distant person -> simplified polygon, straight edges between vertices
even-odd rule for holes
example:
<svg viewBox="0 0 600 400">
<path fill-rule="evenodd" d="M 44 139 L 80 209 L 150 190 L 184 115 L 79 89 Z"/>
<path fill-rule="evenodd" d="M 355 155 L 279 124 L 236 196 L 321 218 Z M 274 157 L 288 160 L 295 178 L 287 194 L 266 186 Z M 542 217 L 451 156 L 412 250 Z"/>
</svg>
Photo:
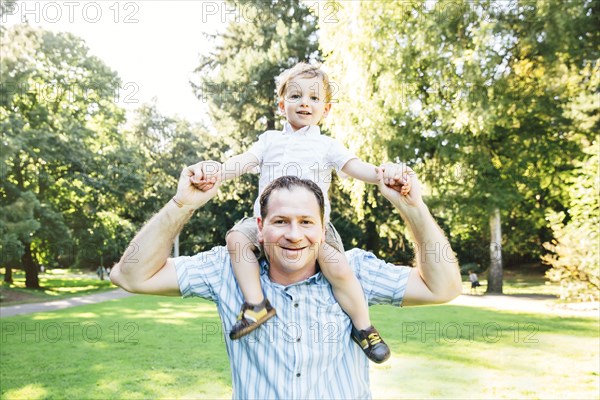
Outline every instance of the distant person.
<svg viewBox="0 0 600 400">
<path fill-rule="evenodd" d="M 266 257 L 261 259 L 261 285 L 266 294 L 281 312 L 273 319 L 241 340 L 233 340 L 225 333 L 225 343 L 232 373 L 233 398 L 290 399 L 315 399 L 330 398 L 361 399 L 370 398 L 368 357 L 349 338 L 352 324 L 333 296 L 332 287 L 319 270 L 316 256 L 325 235 L 324 194 L 314 182 L 291 176 L 275 179 L 260 196 L 261 215 L 257 218 L 259 240 L 265 249 Z M 135 258 L 126 253 L 111 271 L 111 282 L 130 292 L 136 293 L 205 298 L 215 302 L 226 333 L 244 298 L 236 283 L 230 255 L 225 247 L 217 247 L 190 257 L 169 258 L 174 240 L 195 211 L 217 194 L 219 184 L 206 191 L 201 190 L 215 183 L 211 181 L 199 182 L 204 166 L 200 163 L 183 169 L 176 194 L 139 232 L 131 242 L 137 250 Z M 346 252 L 348 262 L 361 283 L 361 290 L 370 305 L 385 304 L 396 306 L 421 305 L 448 302 L 460 294 L 462 283 L 455 257 L 449 257 L 450 244 L 422 200 L 420 184 L 414 174 L 409 175 L 413 186 L 406 197 L 397 191 L 398 183 L 395 178 L 398 167 L 388 165 L 377 187 L 401 214 L 415 244 L 415 268 L 392 265 L 363 250 L 353 249 Z M 200 358 L 203 345 L 191 337 L 189 347 Z M 204 224 L 203 229 L 212 229 L 199 212 L 194 224 Z M 444 249 L 444 256 L 430 249 Z"/>
<path fill-rule="evenodd" d="M 105 268 L 103 266 L 99 266 L 96 271 L 96 273 L 100 280 L 104 280 L 104 276 L 106 272 Z"/>
<path fill-rule="evenodd" d="M 476 295 L 477 291 L 477 287 L 481 286 L 480 282 L 479 284 L 478 276 L 471 270 L 468 271 L 469 275 L 469 280 L 471 283 L 471 294 L 475 293 Z"/>
<path fill-rule="evenodd" d="M 345 256 L 342 240 L 330 220 L 330 202 L 327 195 L 332 178 L 333 169 L 365 182 L 375 184 L 380 180 L 381 171 L 379 167 L 362 161 L 336 140 L 321 134 L 319 125 L 328 114 L 331 107 L 332 90 L 327 74 L 317 66 L 304 63 L 300 63 L 283 72 L 277 79 L 278 106 L 281 113 L 287 118 L 283 130 L 264 132 L 247 152 L 230 158 L 216 170 L 202 178 L 214 177 L 220 180 L 232 179 L 260 166 L 259 195 L 255 202 L 253 218 L 246 218 L 237 223 L 225 236 L 237 282 L 244 296 L 244 302 L 230 334 L 231 339 L 238 339 L 249 333 L 274 316 L 276 312 L 261 288 L 259 258 L 264 253 L 258 241 L 257 218 L 260 214 L 259 197 L 269 183 L 284 175 L 293 175 L 314 181 L 325 194 L 325 240 L 319 248 L 317 260 L 321 270 L 332 286 L 335 297 L 342 308 L 350 317 L 353 323 L 352 336 L 372 361 L 379 363 L 384 362 L 390 355 L 389 348 L 371 322 L 367 305 L 359 281 L 354 274 Z M 398 182 L 401 193 L 405 195 L 410 192 L 410 181 L 405 177 L 400 176 Z"/>
</svg>

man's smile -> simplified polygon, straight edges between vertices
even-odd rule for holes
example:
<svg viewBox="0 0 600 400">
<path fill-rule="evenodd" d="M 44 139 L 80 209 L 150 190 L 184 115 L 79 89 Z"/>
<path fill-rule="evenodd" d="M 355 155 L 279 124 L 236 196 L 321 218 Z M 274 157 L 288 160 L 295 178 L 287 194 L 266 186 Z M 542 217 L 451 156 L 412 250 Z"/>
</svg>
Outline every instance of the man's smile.
<svg viewBox="0 0 600 400">
<path fill-rule="evenodd" d="M 293 247 L 278 245 L 278 246 L 284 250 L 291 251 L 299 251 L 304 249 L 308 246 L 298 247 Z"/>
</svg>

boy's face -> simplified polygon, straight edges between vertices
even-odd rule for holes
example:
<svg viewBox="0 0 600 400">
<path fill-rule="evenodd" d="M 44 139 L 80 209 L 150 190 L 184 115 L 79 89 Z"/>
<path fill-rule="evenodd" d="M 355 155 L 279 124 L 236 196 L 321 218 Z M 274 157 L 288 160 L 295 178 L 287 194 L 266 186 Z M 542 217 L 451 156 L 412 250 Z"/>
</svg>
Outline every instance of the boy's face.
<svg viewBox="0 0 600 400">
<path fill-rule="evenodd" d="M 309 125 L 316 125 L 324 118 L 328 115 L 331 105 L 325 101 L 326 96 L 325 87 L 322 79 L 318 77 L 310 78 L 305 78 L 300 76 L 291 80 L 288 84 L 284 97 L 279 103 L 279 109 L 285 115 L 288 122 L 295 131 Z"/>
</svg>

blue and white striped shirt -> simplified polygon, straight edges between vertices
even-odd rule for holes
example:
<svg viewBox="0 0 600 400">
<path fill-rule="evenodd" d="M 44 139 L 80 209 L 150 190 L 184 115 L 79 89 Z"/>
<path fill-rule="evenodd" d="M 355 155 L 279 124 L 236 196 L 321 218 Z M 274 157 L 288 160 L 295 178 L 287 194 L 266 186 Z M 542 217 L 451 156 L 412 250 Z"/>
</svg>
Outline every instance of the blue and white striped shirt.
<svg viewBox="0 0 600 400">
<path fill-rule="evenodd" d="M 261 281 L 264 292 L 278 314 L 258 329 L 239 340 L 231 341 L 228 334 L 239 312 L 243 299 L 235 279 L 226 247 L 216 247 L 209 251 L 190 257 L 181 257 L 174 259 L 182 297 L 196 296 L 215 301 L 224 327 L 225 341 L 232 373 L 233 398 L 250 399 L 362 399 L 371 397 L 369 385 L 368 360 L 360 348 L 350 338 L 351 322 L 335 299 L 330 285 L 320 272 L 306 280 L 287 286 L 272 282 L 268 276 L 268 263 L 261 263 Z M 369 305 L 380 304 L 401 305 L 411 267 L 396 267 L 377 258 L 371 253 L 356 248 L 345 252 L 350 265 L 358 277 Z"/>
</svg>

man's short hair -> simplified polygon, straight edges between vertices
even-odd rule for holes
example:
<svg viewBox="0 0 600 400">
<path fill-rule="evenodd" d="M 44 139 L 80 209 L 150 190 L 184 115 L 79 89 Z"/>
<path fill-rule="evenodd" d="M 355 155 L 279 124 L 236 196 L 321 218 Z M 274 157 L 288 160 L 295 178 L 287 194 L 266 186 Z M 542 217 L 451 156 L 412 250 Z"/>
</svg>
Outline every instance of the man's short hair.
<svg viewBox="0 0 600 400">
<path fill-rule="evenodd" d="M 321 221 L 323 224 L 324 220 L 324 196 L 322 191 L 318 185 L 312 181 L 294 176 L 282 176 L 272 181 L 265 189 L 261 195 L 259 200 L 260 206 L 261 219 L 265 220 L 268 213 L 268 203 L 271 195 L 275 190 L 284 189 L 291 190 L 296 187 L 301 187 L 308 190 L 314 194 L 319 206 Z"/>
<path fill-rule="evenodd" d="M 318 77 L 322 79 L 325 90 L 325 102 L 330 104 L 332 97 L 332 90 L 328 76 L 318 65 L 314 65 L 303 62 L 299 62 L 294 66 L 284 71 L 275 79 L 277 88 L 277 92 L 279 101 L 283 100 L 289 83 L 291 80 L 297 77 L 310 78 Z"/>
</svg>

